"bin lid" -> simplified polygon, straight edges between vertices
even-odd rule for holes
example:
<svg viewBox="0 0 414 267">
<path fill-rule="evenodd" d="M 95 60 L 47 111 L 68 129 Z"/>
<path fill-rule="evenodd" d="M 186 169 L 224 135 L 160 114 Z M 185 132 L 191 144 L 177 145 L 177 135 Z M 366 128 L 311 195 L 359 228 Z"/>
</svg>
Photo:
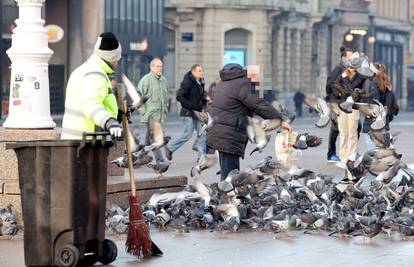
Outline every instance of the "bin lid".
<svg viewBox="0 0 414 267">
<path fill-rule="evenodd" d="M 59 147 L 82 146 L 90 143 L 93 147 L 95 144 L 99 144 L 108 147 L 112 146 L 114 142 L 110 137 L 107 132 L 97 132 L 95 133 L 90 133 L 84 134 L 84 139 L 80 140 L 45 140 L 23 141 L 12 142 L 6 144 L 6 149 L 17 149 L 27 147 Z"/>
</svg>

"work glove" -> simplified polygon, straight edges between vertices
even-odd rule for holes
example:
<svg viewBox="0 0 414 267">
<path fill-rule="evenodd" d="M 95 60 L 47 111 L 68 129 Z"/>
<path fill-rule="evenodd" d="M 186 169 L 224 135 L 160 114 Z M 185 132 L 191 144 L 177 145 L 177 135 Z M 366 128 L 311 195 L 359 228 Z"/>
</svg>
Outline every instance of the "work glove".
<svg viewBox="0 0 414 267">
<path fill-rule="evenodd" d="M 122 109 L 118 109 L 117 121 L 120 123 L 122 122 L 122 116 L 124 113 L 126 117 L 129 124 L 131 124 L 132 123 L 131 118 L 132 113 L 137 109 L 132 106 L 128 106 L 127 109 L 127 110 L 125 113 Z"/>
<path fill-rule="evenodd" d="M 123 130 L 121 126 L 115 119 L 112 118 L 108 120 L 105 125 L 105 129 L 110 132 L 110 133 L 112 137 L 117 139 L 121 139 L 123 135 Z"/>
</svg>

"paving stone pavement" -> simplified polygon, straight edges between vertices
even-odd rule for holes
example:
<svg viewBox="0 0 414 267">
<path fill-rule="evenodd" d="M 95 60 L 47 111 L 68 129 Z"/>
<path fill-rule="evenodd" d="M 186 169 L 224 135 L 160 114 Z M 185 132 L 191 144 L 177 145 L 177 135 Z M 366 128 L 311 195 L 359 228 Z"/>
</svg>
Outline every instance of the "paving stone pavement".
<svg viewBox="0 0 414 267">
<path fill-rule="evenodd" d="M 300 231 L 290 233 L 290 237 L 263 232 L 243 231 L 232 234 L 204 231 L 193 231 L 183 234 L 179 234 L 171 230 L 165 231 L 153 228 L 151 232 L 152 238 L 155 242 L 164 252 L 164 256 L 141 261 L 137 261 L 134 257 L 125 253 L 124 249 L 125 235 L 119 236 L 108 235 L 118 244 L 119 256 L 112 266 L 264 266 L 413 266 L 414 258 L 414 241 L 402 241 L 399 236 L 394 236 L 391 240 L 385 239 L 383 235 L 377 237 L 370 241 L 361 237 L 346 239 L 327 237 L 326 233 L 304 234 Z M 339 177 L 343 175 L 343 171 L 326 162 L 328 128 L 318 129 L 313 124 L 315 117 L 299 118 L 293 125 L 298 132 L 308 132 L 322 137 L 324 142 L 320 147 L 306 150 L 297 165 L 317 172 L 335 175 Z M 392 132 L 400 132 L 396 145 L 397 152 L 401 153 L 405 162 L 414 163 L 413 143 L 414 129 L 414 113 L 401 113 L 392 124 Z M 6 266 L 17 267 L 24 266 L 23 245 L 21 238 L 15 240 L 0 240 L 0 266 Z M 196 159 L 196 153 L 191 150 L 191 141 L 174 154 L 173 162 L 169 170 L 165 175 L 189 175 L 190 169 Z M 252 157 L 246 157 L 241 163 L 242 168 L 254 163 L 268 155 L 274 155 L 274 145 L 267 147 L 262 154 L 257 154 Z M 182 127 L 178 118 L 170 118 L 166 124 L 165 131 L 173 137 L 178 136 Z M 203 180 L 207 183 L 217 182 L 219 178 L 216 174 L 218 166 L 202 173 Z M 137 170 L 137 178 L 156 175 L 151 169 L 144 168 Z M 365 146 L 362 138 L 360 142 L 360 153 L 365 152 Z M 253 149 L 250 144 L 246 151 Z"/>
</svg>

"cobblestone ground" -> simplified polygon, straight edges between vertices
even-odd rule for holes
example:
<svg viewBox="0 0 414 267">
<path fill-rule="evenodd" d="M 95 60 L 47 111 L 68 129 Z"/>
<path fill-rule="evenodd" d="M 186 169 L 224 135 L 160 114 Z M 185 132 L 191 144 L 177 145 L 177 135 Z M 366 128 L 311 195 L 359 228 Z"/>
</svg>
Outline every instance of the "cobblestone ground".
<svg viewBox="0 0 414 267">
<path fill-rule="evenodd" d="M 205 231 L 194 231 L 183 234 L 178 234 L 173 231 L 163 231 L 156 229 L 152 229 L 152 238 L 163 251 L 165 256 L 138 262 L 133 256 L 127 255 L 124 251 L 125 236 L 110 236 L 118 243 L 119 255 L 113 266 L 262 266 L 411 266 L 414 259 L 414 241 L 402 241 L 399 236 L 395 236 L 390 240 L 381 235 L 372 240 L 365 239 L 361 237 L 346 239 L 327 237 L 326 233 L 304 234 L 300 231 L 290 233 L 290 236 L 276 235 L 265 232 L 241 232 L 234 234 L 227 234 Z M 295 130 L 317 135 L 323 138 L 324 142 L 320 147 L 306 150 L 297 165 L 318 172 L 342 176 L 343 172 L 326 162 L 328 129 L 319 129 L 313 126 L 314 118 L 308 117 L 297 120 L 294 124 Z M 408 163 L 414 163 L 413 143 L 414 129 L 414 113 L 402 113 L 392 124 L 392 132 L 400 132 L 396 145 L 397 151 L 403 155 L 403 160 Z M 24 265 L 22 237 L 18 237 L 14 240 L 0 240 L 0 266 L 20 267 Z M 196 153 L 191 150 L 191 141 L 174 154 L 173 162 L 169 170 L 165 175 L 189 174 L 190 170 L 196 159 Z M 179 119 L 175 117 L 169 119 L 165 127 L 166 132 L 173 137 L 178 136 L 182 128 Z M 253 164 L 267 155 L 274 155 L 274 146 L 268 146 L 262 154 L 257 154 L 242 161 L 242 167 Z M 217 167 L 202 173 L 202 177 L 207 184 L 218 180 Z M 139 177 L 156 175 L 151 170 L 144 168 L 137 171 Z M 362 139 L 360 145 L 360 154 L 366 150 Z M 246 151 L 252 150 L 250 145 Z"/>
</svg>

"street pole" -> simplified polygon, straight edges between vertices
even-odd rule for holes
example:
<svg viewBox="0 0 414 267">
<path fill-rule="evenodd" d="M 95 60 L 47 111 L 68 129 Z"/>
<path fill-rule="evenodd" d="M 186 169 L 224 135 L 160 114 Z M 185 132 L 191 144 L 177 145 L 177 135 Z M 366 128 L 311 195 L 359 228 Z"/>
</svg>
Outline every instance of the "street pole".
<svg viewBox="0 0 414 267">
<path fill-rule="evenodd" d="M 3 70 L 2 68 L 3 64 L 2 60 L 3 56 L 3 23 L 4 25 L 3 16 L 3 3 L 0 3 L 0 54 L 1 52 L 0 57 L 0 118 L 1 120 L 3 109 L 2 111 L 3 91 Z"/>
<path fill-rule="evenodd" d="M 52 50 L 48 48 L 48 37 L 46 29 L 43 26 L 45 21 L 41 19 L 42 6 L 45 0 L 16 0 L 19 7 L 19 17 L 16 21 L 17 26 L 13 31 L 11 48 L 6 51 L 11 61 L 11 73 L 10 88 L 9 115 L 3 126 L 5 128 L 14 128 L 21 129 L 25 128 L 36 129 L 53 128 L 56 126 L 50 114 L 49 84 L 48 69 L 48 62 L 53 54 Z"/>
</svg>

